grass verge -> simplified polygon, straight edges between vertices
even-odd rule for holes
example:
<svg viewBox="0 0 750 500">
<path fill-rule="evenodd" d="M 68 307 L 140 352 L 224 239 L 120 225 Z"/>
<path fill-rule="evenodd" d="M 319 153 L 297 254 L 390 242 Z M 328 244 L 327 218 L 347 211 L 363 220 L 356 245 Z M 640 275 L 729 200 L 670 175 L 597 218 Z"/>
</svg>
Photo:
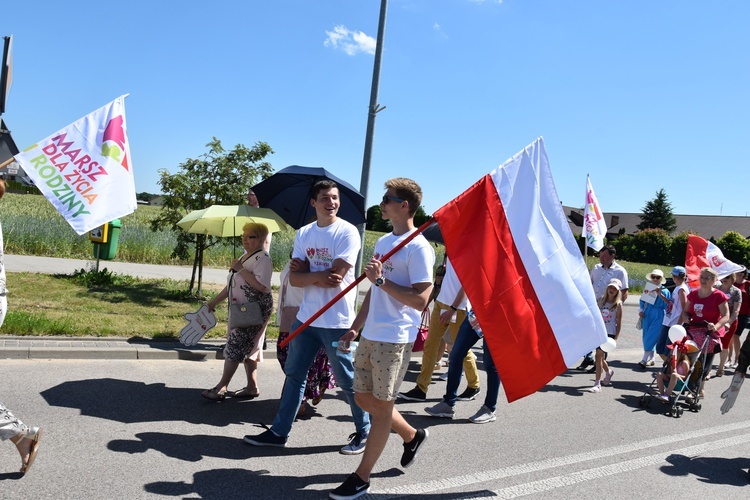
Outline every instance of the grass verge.
<svg viewBox="0 0 750 500">
<path fill-rule="evenodd" d="M 47 275 L 27 273 L 8 273 L 8 312 L 0 331 L 1 335 L 40 336 L 64 336 L 178 338 L 180 330 L 185 326 L 184 313 L 195 311 L 204 301 L 186 293 L 187 283 L 165 279 L 140 279 L 104 271 L 98 272 L 81 270 L 71 275 Z M 222 307 L 217 313 L 218 325 L 207 334 L 205 338 L 221 338 L 225 336 L 227 311 Z M 267 332 L 268 338 L 278 338 L 278 329 L 271 325 L 276 321 L 273 315 Z M 219 292 L 222 287 L 208 285 L 204 290 L 209 298 Z"/>
</svg>

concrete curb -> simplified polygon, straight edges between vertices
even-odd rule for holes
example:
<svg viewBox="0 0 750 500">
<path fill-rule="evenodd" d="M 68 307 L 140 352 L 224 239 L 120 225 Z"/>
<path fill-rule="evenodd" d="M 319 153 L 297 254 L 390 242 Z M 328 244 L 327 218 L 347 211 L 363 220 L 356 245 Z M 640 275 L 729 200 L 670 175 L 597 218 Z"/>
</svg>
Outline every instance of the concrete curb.
<svg viewBox="0 0 750 500">
<path fill-rule="evenodd" d="M 187 347 L 174 340 L 119 339 L 111 338 L 70 338 L 48 337 L 0 336 L 0 359 L 55 359 L 148 360 L 182 360 L 199 361 L 224 358 L 221 349 L 224 340 L 212 340 L 201 342 L 195 346 Z M 264 358 L 276 358 L 276 342 L 268 341 L 268 347 L 264 352 Z"/>
</svg>

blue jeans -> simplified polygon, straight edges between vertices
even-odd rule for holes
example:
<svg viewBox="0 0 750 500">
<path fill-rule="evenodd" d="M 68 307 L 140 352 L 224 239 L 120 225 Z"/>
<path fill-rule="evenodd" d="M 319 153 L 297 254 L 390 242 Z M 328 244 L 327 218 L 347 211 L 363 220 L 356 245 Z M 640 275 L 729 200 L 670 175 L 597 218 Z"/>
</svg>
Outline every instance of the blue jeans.
<svg viewBox="0 0 750 500">
<path fill-rule="evenodd" d="M 357 433 L 368 434 L 370 426 L 369 415 L 357 405 L 354 399 L 353 382 L 354 371 L 351 353 L 343 353 L 333 346 L 349 329 L 328 329 L 309 326 L 289 343 L 289 349 L 285 368 L 286 378 L 282 393 L 279 409 L 271 428 L 274 433 L 282 437 L 288 436 L 303 398 L 308 372 L 318 351 L 321 346 L 325 348 L 338 385 L 343 391 L 350 406 Z M 296 320 L 290 331 L 296 330 L 302 323 Z"/>
<path fill-rule="evenodd" d="M 464 358 L 472 347 L 479 341 L 480 337 L 471 326 L 467 317 L 461 325 L 449 357 L 449 367 L 446 391 L 443 401 L 453 407 L 456 401 L 458 388 L 460 384 Z M 495 410 L 499 393 L 500 379 L 486 341 L 483 342 L 483 363 L 487 376 L 487 392 L 484 405 L 493 411 Z"/>
</svg>

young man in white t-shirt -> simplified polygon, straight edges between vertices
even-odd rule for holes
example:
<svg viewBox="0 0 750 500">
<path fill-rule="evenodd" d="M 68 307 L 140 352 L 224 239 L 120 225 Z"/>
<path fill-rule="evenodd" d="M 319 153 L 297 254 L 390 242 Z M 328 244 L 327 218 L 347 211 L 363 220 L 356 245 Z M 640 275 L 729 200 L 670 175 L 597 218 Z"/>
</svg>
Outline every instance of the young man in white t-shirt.
<svg viewBox="0 0 750 500">
<path fill-rule="evenodd" d="M 361 463 L 355 472 L 328 496 L 334 499 L 356 498 L 368 492 L 370 475 L 387 442 L 391 429 L 404 440 L 404 450 L 401 460 L 401 467 L 408 467 L 413 463 L 420 448 L 429 435 L 426 429 L 416 429 L 408 424 L 395 408 L 394 404 L 409 363 L 413 343 L 416 338 L 421 312 L 427 305 L 432 286 L 432 275 L 435 259 L 434 251 L 421 233 L 383 263 L 380 258 L 415 231 L 413 217 L 422 200 L 421 188 L 412 179 L 396 178 L 386 182 L 387 191 L 380 205 L 383 219 L 391 221 L 393 232 L 381 237 L 375 245 L 373 257 L 363 270 L 372 285 L 350 330 L 343 338 L 345 348 L 357 335 L 360 328 L 364 325 L 355 358 L 354 390 L 357 404 L 371 414 L 372 424 Z"/>
<path fill-rule="evenodd" d="M 290 285 L 305 289 L 296 322 L 291 327 L 293 332 L 354 281 L 353 267 L 361 247 L 361 239 L 355 227 L 337 216 L 340 203 L 338 187 L 332 180 L 320 180 L 313 186 L 311 203 L 316 212 L 317 220 L 299 229 L 296 235 L 290 269 Z M 337 382 L 349 402 L 355 425 L 355 433 L 351 434 L 349 443 L 340 450 L 344 454 L 358 454 L 363 452 L 370 426 L 369 415 L 356 404 L 352 387 L 354 371 L 351 353 L 341 351 L 334 346 L 347 332 L 355 317 L 354 309 L 357 290 L 353 289 L 335 303 L 289 343 L 289 350 L 285 368 L 286 377 L 278 412 L 270 429 L 257 436 L 247 436 L 243 439 L 251 445 L 284 447 L 302 400 L 309 369 L 320 347 L 325 348 Z"/>
</svg>

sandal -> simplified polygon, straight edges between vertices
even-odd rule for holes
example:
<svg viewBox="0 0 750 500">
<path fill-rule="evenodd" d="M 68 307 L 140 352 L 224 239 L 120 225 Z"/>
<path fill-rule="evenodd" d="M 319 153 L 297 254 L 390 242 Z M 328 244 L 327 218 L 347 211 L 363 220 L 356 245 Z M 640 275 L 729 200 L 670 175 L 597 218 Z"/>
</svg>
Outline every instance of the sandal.
<svg viewBox="0 0 750 500">
<path fill-rule="evenodd" d="M 717 370 L 714 376 L 715 377 L 723 377 L 724 374 L 724 370 Z"/>
<path fill-rule="evenodd" d="M 28 458 L 26 462 L 22 464 L 20 471 L 23 474 L 27 473 L 33 464 L 37 455 L 40 439 L 44 430 L 38 427 L 34 427 L 27 430 L 25 434 L 16 442 L 13 443 L 17 445 L 17 444 L 24 439 L 28 439 L 32 441 L 32 443 L 28 453 Z"/>
<path fill-rule="evenodd" d="M 229 394 L 230 397 L 238 399 L 254 399 L 259 397 L 259 391 L 254 393 L 250 392 L 250 390 L 246 387 L 242 388 Z"/>
<path fill-rule="evenodd" d="M 212 389 L 204 390 L 201 395 L 208 400 L 217 402 L 222 401 L 226 398 L 227 393 L 226 391 L 220 392 L 214 388 Z"/>
</svg>

